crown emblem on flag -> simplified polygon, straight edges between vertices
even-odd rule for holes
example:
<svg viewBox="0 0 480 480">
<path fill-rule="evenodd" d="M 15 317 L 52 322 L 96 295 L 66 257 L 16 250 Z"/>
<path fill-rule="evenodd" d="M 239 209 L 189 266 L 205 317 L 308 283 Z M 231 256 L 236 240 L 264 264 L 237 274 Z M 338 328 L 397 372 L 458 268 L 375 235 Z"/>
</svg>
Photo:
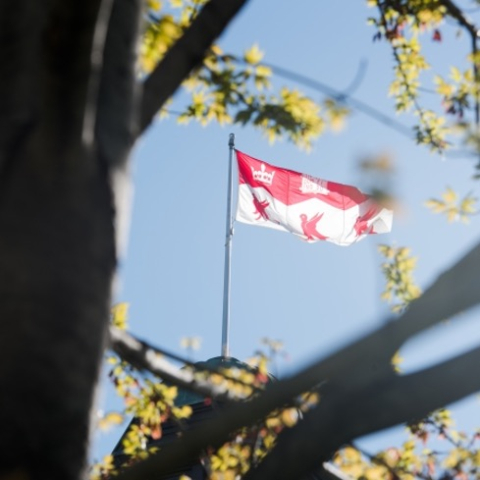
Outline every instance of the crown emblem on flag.
<svg viewBox="0 0 480 480">
<path fill-rule="evenodd" d="M 251 166 L 251 168 L 254 180 L 265 184 L 270 185 L 272 184 L 274 175 L 275 175 L 275 171 L 269 172 L 266 169 L 265 164 L 262 163 L 260 169 L 261 170 L 255 170 L 253 166 Z"/>
</svg>

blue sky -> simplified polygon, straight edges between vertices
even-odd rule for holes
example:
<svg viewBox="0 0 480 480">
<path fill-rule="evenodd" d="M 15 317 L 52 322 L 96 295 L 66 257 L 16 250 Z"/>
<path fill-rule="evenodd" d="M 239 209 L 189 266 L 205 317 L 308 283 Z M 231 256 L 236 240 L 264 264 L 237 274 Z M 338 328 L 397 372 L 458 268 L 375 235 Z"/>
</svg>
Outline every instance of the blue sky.
<svg viewBox="0 0 480 480">
<path fill-rule="evenodd" d="M 348 248 L 326 243 L 307 244 L 290 234 L 236 223 L 233 244 L 231 312 L 231 354 L 240 359 L 248 358 L 259 347 L 262 336 L 283 341 L 290 360 L 278 362 L 278 375 L 291 374 L 311 360 L 323 357 L 381 324 L 388 315 L 388 307 L 379 298 L 383 285 L 377 244 L 384 243 L 410 247 L 419 264 L 414 277 L 423 289 L 480 239 L 479 217 L 474 217 L 470 225 L 448 224 L 444 217 L 431 214 L 422 204 L 428 197 L 439 197 L 448 185 L 463 194 L 478 191 L 478 184 L 471 179 L 475 167 L 472 159 L 434 155 L 397 132 L 355 110 L 343 132 L 323 134 L 308 155 L 285 141 L 272 145 L 252 127 L 178 126 L 173 119 L 156 122 L 137 146 L 134 156 L 135 195 L 128 254 L 121 264 L 121 283 L 116 300 L 130 302 L 130 331 L 156 345 L 186 355 L 179 342 L 185 336 L 201 337 L 202 345 L 194 359 L 204 359 L 220 355 L 228 153 L 228 133 L 235 132 L 237 149 L 273 164 L 337 182 L 363 186 L 357 163 L 364 157 L 386 153 L 394 159 L 396 169 L 393 190 L 402 204 L 390 234 L 369 238 Z M 219 42 L 225 51 L 240 55 L 255 42 L 266 52 L 265 61 L 297 72 L 342 90 L 352 82 L 362 61 L 368 66 L 354 96 L 409 126 L 413 119 L 395 115 L 391 98 L 387 94 L 392 75 L 392 55 L 386 43 L 372 43 L 373 29 L 365 24 L 371 12 L 362 2 L 304 0 L 300 3 L 251 0 Z M 445 355 L 450 347 L 460 350 L 480 340 L 480 330 L 474 313 L 465 316 L 464 328 L 459 331 L 451 321 L 444 329 L 446 334 L 420 338 L 403 351 L 407 371 Z M 443 43 L 426 41 L 426 53 L 442 74 L 447 72 L 449 64 L 461 62 L 468 52 L 465 38 L 455 38 L 455 29 L 449 25 L 442 27 Z M 480 425 L 478 400 L 474 397 L 458 406 L 456 414 L 462 429 Z M 120 433 L 97 439 L 93 454 L 98 458 L 111 450 Z M 399 439 L 397 434 L 376 436 L 365 444 L 374 448 Z M 107 387 L 100 396 L 103 409 L 119 408 Z M 322 94 L 280 78 L 273 83 L 299 88 L 320 101 Z"/>
</svg>

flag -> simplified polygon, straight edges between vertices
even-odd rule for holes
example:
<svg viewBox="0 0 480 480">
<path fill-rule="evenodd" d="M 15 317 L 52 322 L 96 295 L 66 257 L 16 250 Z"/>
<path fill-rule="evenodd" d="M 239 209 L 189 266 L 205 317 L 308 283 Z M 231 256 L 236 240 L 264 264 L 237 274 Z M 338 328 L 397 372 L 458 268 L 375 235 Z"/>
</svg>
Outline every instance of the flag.
<svg viewBox="0 0 480 480">
<path fill-rule="evenodd" d="M 391 230 L 393 212 L 379 205 L 370 197 L 354 187 L 316 178 L 309 175 L 273 166 L 263 161 L 256 159 L 236 150 L 239 178 L 238 200 L 236 219 L 241 222 L 290 232 L 309 242 L 324 240 L 340 245 L 349 245 L 362 239 L 371 234 L 387 233 Z"/>
</svg>

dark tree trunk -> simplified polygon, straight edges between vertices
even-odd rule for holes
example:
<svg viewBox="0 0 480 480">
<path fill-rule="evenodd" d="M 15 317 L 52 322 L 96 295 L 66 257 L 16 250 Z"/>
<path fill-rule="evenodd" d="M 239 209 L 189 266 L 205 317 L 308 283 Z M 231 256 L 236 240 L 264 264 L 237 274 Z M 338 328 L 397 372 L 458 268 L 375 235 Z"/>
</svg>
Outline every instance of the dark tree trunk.
<svg viewBox="0 0 480 480">
<path fill-rule="evenodd" d="M 1 0 L 0 8 L 0 218 L 0 479 L 78 480 L 85 463 L 92 403 L 107 327 L 119 236 L 125 235 L 122 207 L 128 204 L 128 158 L 130 150 L 141 129 L 137 125 L 137 118 L 146 118 L 146 124 L 202 58 L 206 50 L 247 0 L 211 0 L 193 24 L 193 32 L 173 50 L 178 62 L 170 61 L 142 93 L 151 100 L 148 115 L 141 112 L 135 71 L 136 51 L 142 0 Z"/>
<path fill-rule="evenodd" d="M 115 257 L 112 198 L 107 165 L 100 159 L 93 140 L 93 128 L 85 123 L 85 113 L 91 106 L 88 101 L 93 70 L 90 66 L 95 25 L 100 6 L 100 0 L 91 0 L 80 2 L 53 0 L 47 2 L 14 0 L 2 2 L 0 9 L 0 57 L 4 68 L 0 82 L 0 429 L 0 477 L 16 470 L 31 479 L 77 479 L 85 461 L 90 412 L 108 318 L 111 282 L 115 266 Z"/>
</svg>

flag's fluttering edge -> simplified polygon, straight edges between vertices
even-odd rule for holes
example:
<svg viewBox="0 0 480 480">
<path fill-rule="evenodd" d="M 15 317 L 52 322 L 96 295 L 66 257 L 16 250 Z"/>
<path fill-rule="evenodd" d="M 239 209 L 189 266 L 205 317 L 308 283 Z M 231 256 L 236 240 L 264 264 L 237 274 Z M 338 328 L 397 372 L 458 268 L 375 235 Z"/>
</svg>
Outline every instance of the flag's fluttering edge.
<svg viewBox="0 0 480 480">
<path fill-rule="evenodd" d="M 239 175 L 239 189 L 236 219 L 241 222 L 290 232 L 309 242 L 324 240 L 340 245 L 349 245 L 362 239 L 371 234 L 387 233 L 391 230 L 393 212 L 379 205 L 369 196 L 360 192 L 357 188 L 316 178 L 308 175 L 277 167 L 256 159 L 236 150 Z"/>
</svg>

